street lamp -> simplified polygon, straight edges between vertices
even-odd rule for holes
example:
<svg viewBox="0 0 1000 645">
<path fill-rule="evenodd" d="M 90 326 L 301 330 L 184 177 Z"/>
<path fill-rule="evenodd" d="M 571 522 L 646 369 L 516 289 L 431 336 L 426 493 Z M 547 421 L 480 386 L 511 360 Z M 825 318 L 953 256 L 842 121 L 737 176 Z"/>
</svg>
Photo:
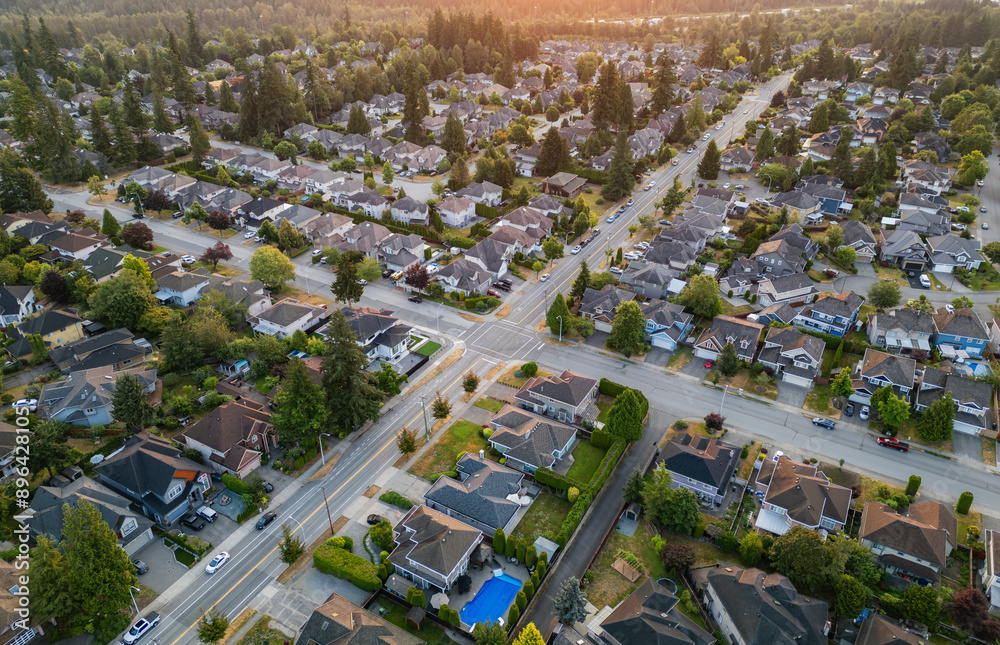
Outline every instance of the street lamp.
<svg viewBox="0 0 1000 645">
<path fill-rule="evenodd" d="M 305 546 L 307 545 L 306 540 L 306 535 L 304 531 L 304 527 L 301 522 L 296 519 L 292 516 L 288 516 L 287 520 L 291 520 L 296 522 L 301 530 L 303 537 L 303 545 Z"/>
<path fill-rule="evenodd" d="M 439 303 L 438 309 L 436 313 L 436 325 L 437 333 L 440 334 L 440 315 L 441 309 L 444 303 L 443 301 Z"/>
<path fill-rule="evenodd" d="M 129 591 L 130 596 L 133 602 L 134 607 L 136 611 L 137 618 L 141 616 L 139 609 L 136 602 L 133 593 L 132 595 L 132 590 L 141 591 L 140 589 L 134 586 L 130 586 Z"/>
<path fill-rule="evenodd" d="M 328 433 L 320 433 L 318 437 L 318 445 L 321 457 L 321 464 L 325 466 L 325 454 L 324 456 L 322 437 L 327 436 L 332 438 L 332 435 Z"/>
<path fill-rule="evenodd" d="M 559 320 L 559 341 L 561 344 L 562 329 L 563 321 L 562 316 L 556 316 Z"/>
<path fill-rule="evenodd" d="M 425 438 L 429 443 L 430 437 L 429 428 L 427 419 L 426 414 L 425 399 L 424 395 L 420 397 L 420 402 L 422 410 L 422 416 L 425 428 Z"/>
</svg>

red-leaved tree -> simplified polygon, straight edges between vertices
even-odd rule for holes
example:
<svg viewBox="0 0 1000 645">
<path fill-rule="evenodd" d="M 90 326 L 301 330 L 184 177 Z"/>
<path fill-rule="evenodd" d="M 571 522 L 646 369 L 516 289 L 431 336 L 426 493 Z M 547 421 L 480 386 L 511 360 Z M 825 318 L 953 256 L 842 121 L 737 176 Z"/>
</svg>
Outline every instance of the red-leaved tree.
<svg viewBox="0 0 1000 645">
<path fill-rule="evenodd" d="M 221 241 L 218 241 L 213 247 L 208 247 L 198 259 L 199 261 L 207 264 L 211 263 L 214 270 L 217 266 L 218 262 L 229 260 L 233 257 L 230 247 Z"/>
</svg>

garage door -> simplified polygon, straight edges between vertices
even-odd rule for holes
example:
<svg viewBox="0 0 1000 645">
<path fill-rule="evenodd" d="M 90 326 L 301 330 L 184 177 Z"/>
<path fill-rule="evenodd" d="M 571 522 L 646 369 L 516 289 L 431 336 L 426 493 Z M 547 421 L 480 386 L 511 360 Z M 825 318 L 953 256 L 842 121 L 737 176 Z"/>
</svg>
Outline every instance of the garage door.
<svg viewBox="0 0 1000 645">
<path fill-rule="evenodd" d="M 924 263 L 920 262 L 904 262 L 902 267 L 904 271 L 911 271 L 909 270 L 918 271 L 922 271 L 924 267 Z"/>
<path fill-rule="evenodd" d="M 710 360 L 716 360 L 718 357 L 718 353 L 707 349 L 697 348 L 695 351 L 695 356 L 699 358 Z"/>
</svg>

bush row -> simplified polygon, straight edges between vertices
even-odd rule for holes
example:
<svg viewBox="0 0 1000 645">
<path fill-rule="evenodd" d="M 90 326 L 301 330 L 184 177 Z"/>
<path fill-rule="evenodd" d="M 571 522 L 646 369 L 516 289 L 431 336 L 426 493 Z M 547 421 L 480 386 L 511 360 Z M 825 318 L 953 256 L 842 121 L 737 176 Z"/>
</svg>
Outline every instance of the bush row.
<svg viewBox="0 0 1000 645">
<path fill-rule="evenodd" d="M 250 493 L 248 486 L 240 479 L 228 473 L 223 473 L 221 477 L 223 484 L 230 490 L 238 495 L 242 495 Z"/>
<path fill-rule="evenodd" d="M 592 495 L 596 495 L 610 476 L 616 469 L 618 461 L 626 448 L 627 444 L 624 440 L 618 439 L 611 447 L 606 454 L 589 482 L 588 487 Z"/>
<path fill-rule="evenodd" d="M 453 236 L 448 238 L 447 242 L 451 246 L 457 247 L 465 249 L 469 249 L 476 245 L 476 240 L 466 237 Z"/>
<path fill-rule="evenodd" d="M 565 492 L 574 487 L 582 491 L 587 488 L 586 483 L 582 483 L 544 467 L 536 470 L 534 477 L 537 482 L 551 488 Z"/>
<path fill-rule="evenodd" d="M 372 592 L 382 587 L 382 582 L 378 575 L 378 568 L 371 562 L 346 550 L 325 544 L 317 548 L 314 554 L 314 566 L 322 572 L 348 581 L 361 589 Z"/>
<path fill-rule="evenodd" d="M 353 539 L 349 536 L 337 536 L 329 538 L 326 542 L 326 544 L 332 547 L 342 549 L 349 552 L 353 551 Z"/>
<path fill-rule="evenodd" d="M 579 525 L 584 515 L 592 502 L 592 494 L 588 491 L 580 495 L 563 521 L 555 538 L 560 547 L 564 547 Z"/>
<path fill-rule="evenodd" d="M 379 499 L 388 504 L 396 506 L 405 510 L 410 510 L 413 506 L 413 502 L 395 491 L 390 491 L 381 495 Z"/>
<path fill-rule="evenodd" d="M 590 443 L 597 448 L 606 449 L 610 448 L 615 441 L 616 438 L 608 432 L 601 429 L 595 429 L 592 433 L 590 440 Z"/>
</svg>

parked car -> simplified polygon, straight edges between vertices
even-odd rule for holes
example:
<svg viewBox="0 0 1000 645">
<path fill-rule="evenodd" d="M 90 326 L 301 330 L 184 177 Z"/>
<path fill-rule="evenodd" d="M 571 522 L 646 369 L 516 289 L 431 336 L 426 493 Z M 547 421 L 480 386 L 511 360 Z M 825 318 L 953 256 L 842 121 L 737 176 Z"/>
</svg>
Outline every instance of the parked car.
<svg viewBox="0 0 1000 645">
<path fill-rule="evenodd" d="M 577 245 L 572 248 L 571 253 L 572 254 L 574 255 L 580 253 L 583 247 L 579 245 Z"/>
<path fill-rule="evenodd" d="M 261 518 L 257 521 L 256 526 L 256 530 L 262 530 L 275 520 L 277 516 L 277 512 L 268 512 L 261 516 Z"/>
<path fill-rule="evenodd" d="M 832 420 L 820 418 L 813 418 L 812 423 L 817 426 L 822 427 L 829 429 L 834 429 L 836 424 Z"/>
<path fill-rule="evenodd" d="M 967 229 L 967 225 L 959 223 L 952 223 L 952 229 L 955 230 L 959 231 L 963 231 Z"/>
<path fill-rule="evenodd" d="M 613 214 L 607 218 L 606 221 L 608 224 L 612 223 L 616 220 L 616 216 L 617 215 Z"/>
<path fill-rule="evenodd" d="M 608 270 L 613 274 L 620 275 L 623 273 L 622 269 L 621 269 L 617 267 L 612 267 Z"/>
<path fill-rule="evenodd" d="M 858 417 L 862 420 L 868 420 L 870 416 L 870 410 L 869 406 L 863 406 Z"/>
<path fill-rule="evenodd" d="M 206 567 L 206 573 L 213 574 L 222 568 L 230 559 L 230 555 L 227 551 L 222 551 L 214 557 Z"/>
<path fill-rule="evenodd" d="M 378 524 L 384 520 L 385 518 L 377 514 L 368 515 L 366 520 L 368 524 L 373 526 Z"/>
<path fill-rule="evenodd" d="M 498 281 L 493 283 L 493 286 L 504 291 L 511 291 L 511 285 L 504 282 Z"/>
<path fill-rule="evenodd" d="M 671 165 L 675 166 L 678 165 L 679 161 L 677 159 L 673 159 L 675 160 L 672 160 Z"/>
<path fill-rule="evenodd" d="M 714 367 L 714 365 L 715 361 L 711 360 L 707 360 L 704 364 L 704 367 L 709 369 L 713 367 Z"/>
<path fill-rule="evenodd" d="M 632 206 L 634 203 L 634 198 L 629 198 L 627 202 L 626 203 L 627 206 Z"/>
<path fill-rule="evenodd" d="M 987 213 L 987 208 L 984 206 L 980 208 L 980 212 L 983 213 Z"/>
<path fill-rule="evenodd" d="M 160 622 L 160 617 L 157 612 L 153 612 L 143 618 L 140 618 L 128 631 L 124 636 L 123 640 L 126 645 L 131 645 L 137 642 L 151 630 Z"/>
<path fill-rule="evenodd" d="M 363 279 L 359 279 L 355 282 L 358 282 L 356 283 L 363 286 L 368 284 L 367 280 Z"/>
<path fill-rule="evenodd" d="M 724 191 L 725 190 L 729 190 L 731 188 L 732 184 L 730 183 L 725 183 L 723 186 Z"/>
<path fill-rule="evenodd" d="M 203 506 L 197 510 L 197 514 L 205 519 L 210 522 L 214 522 L 217 518 L 219 514 L 215 510 L 207 506 Z"/>
<path fill-rule="evenodd" d="M 172 213 L 172 218 L 175 219 L 179 219 L 183 217 L 184 213 L 180 211 L 179 211 Z"/>
<path fill-rule="evenodd" d="M 852 417 L 855 411 L 855 406 L 852 404 L 848 404 L 845 409 L 844 412 L 845 416 Z"/>
<path fill-rule="evenodd" d="M 17 408 L 21 408 L 26 407 L 32 412 L 36 411 L 38 402 L 38 398 L 22 398 L 14 402 L 12 407 Z"/>
<path fill-rule="evenodd" d="M 929 276 L 926 274 L 921 274 L 919 280 L 922 287 L 929 289 L 931 286 L 931 282 Z"/>
<path fill-rule="evenodd" d="M 143 561 L 138 559 L 133 559 L 131 561 L 136 571 L 137 575 L 142 575 L 148 572 L 149 568 L 147 564 Z"/>
<path fill-rule="evenodd" d="M 598 228 L 594 228 L 596 229 L 593 229 L 591 234 L 591 238 L 595 238 L 596 237 L 600 234 L 600 229 Z"/>
<path fill-rule="evenodd" d="M 187 513 L 179 520 L 179 524 L 190 528 L 195 531 L 199 531 L 205 527 L 205 519 L 194 513 Z"/>
<path fill-rule="evenodd" d="M 894 438 L 890 437 L 877 437 L 877 443 L 882 446 L 892 448 L 901 452 L 907 452 L 910 448 L 908 443 L 901 442 Z"/>
<path fill-rule="evenodd" d="M 191 255 L 182 255 L 181 258 L 181 262 L 189 264 L 193 264 L 197 261 L 195 257 Z"/>
<path fill-rule="evenodd" d="M 488 289 L 487 291 L 487 295 L 490 296 L 497 298 L 502 298 L 502 294 L 498 291 L 494 289 Z"/>
<path fill-rule="evenodd" d="M 263 485 L 265 492 L 270 493 L 274 491 L 274 486 L 270 482 L 264 481 L 263 480 Z"/>
<path fill-rule="evenodd" d="M 987 230 L 989 229 L 989 225 L 987 222 L 983 222 L 982 224 L 982 228 L 983 230 Z"/>
<path fill-rule="evenodd" d="M 391 269 L 387 269 L 382 272 L 382 277 L 385 278 L 390 278 L 393 274 L 394 273 Z"/>
</svg>

